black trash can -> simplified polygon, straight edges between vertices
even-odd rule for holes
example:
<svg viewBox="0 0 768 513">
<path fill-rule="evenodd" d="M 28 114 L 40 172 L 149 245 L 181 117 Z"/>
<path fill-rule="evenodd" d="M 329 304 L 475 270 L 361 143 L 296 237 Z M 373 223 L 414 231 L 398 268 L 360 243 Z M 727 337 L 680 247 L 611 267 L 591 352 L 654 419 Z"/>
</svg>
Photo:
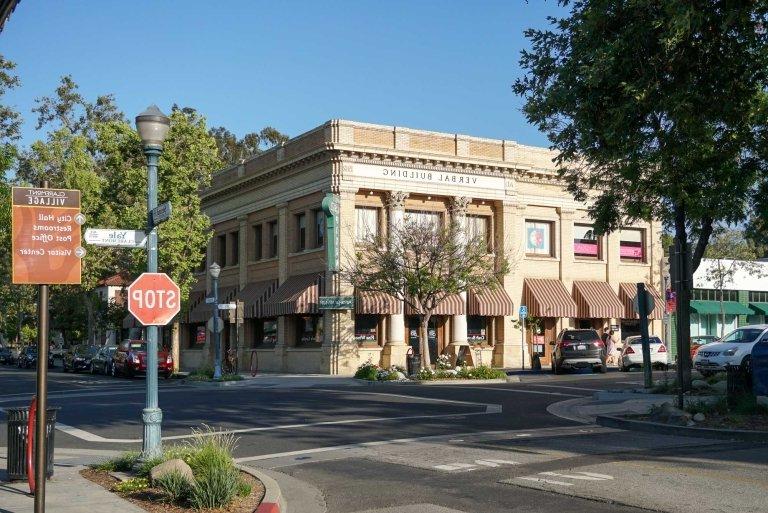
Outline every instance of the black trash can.
<svg viewBox="0 0 768 513">
<path fill-rule="evenodd" d="M 6 408 L 7 428 L 7 471 L 9 480 L 27 480 L 26 462 L 27 432 L 29 407 L 21 408 Z M 58 408 L 48 408 L 46 418 L 46 476 L 49 478 L 53 476 L 54 468 L 53 464 L 55 424 Z"/>
<path fill-rule="evenodd" d="M 407 360 L 408 374 L 413 375 L 417 374 L 421 369 L 421 363 L 420 356 L 417 354 L 413 355 L 408 355 Z"/>
</svg>

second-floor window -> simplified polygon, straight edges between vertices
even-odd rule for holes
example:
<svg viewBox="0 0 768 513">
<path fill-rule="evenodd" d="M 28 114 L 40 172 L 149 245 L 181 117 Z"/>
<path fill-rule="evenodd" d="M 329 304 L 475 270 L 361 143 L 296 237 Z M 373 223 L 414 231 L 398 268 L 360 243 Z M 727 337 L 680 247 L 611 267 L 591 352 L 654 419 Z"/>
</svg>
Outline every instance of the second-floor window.
<svg viewBox="0 0 768 513">
<path fill-rule="evenodd" d="M 230 246 L 231 256 L 230 261 L 230 265 L 237 265 L 239 262 L 239 232 L 234 232 L 229 235 L 231 243 Z"/>
<path fill-rule="evenodd" d="M 544 221 L 526 221 L 525 226 L 525 250 L 527 255 L 546 256 L 554 256 L 552 240 L 553 240 L 553 223 Z"/>
<path fill-rule="evenodd" d="M 375 208 L 365 207 L 356 207 L 356 221 L 355 240 L 358 242 L 363 242 L 370 241 L 378 236 L 379 216 L 378 218 L 379 210 Z"/>
<path fill-rule="evenodd" d="M 488 216 L 472 215 L 466 215 L 466 234 L 468 240 L 480 240 L 485 244 L 488 251 L 491 251 L 491 245 L 489 237 L 489 231 L 490 219 Z"/>
<path fill-rule="evenodd" d="M 315 210 L 315 247 L 318 248 L 324 246 L 325 236 L 325 213 L 321 210 Z"/>
<path fill-rule="evenodd" d="M 620 243 L 620 258 L 624 260 L 640 262 L 644 261 L 645 257 L 644 236 L 644 231 L 641 229 L 622 229 L 619 231 Z"/>
<path fill-rule="evenodd" d="M 596 259 L 600 257 L 600 240 L 595 234 L 593 225 L 575 225 L 573 230 L 574 234 L 574 244 L 573 249 L 575 257 L 586 258 L 592 258 Z"/>
<path fill-rule="evenodd" d="M 297 251 L 304 251 L 306 248 L 306 215 L 304 213 L 296 215 L 297 241 Z"/>
<path fill-rule="evenodd" d="M 278 257 L 278 241 L 279 243 L 278 234 L 278 221 L 273 221 L 269 223 L 269 254 L 270 258 Z"/>
<path fill-rule="evenodd" d="M 262 229 L 262 225 L 259 224 L 253 227 L 253 236 L 254 240 L 253 244 L 254 252 L 254 260 L 261 260 L 263 257 L 263 252 Z"/>
<path fill-rule="evenodd" d="M 221 235 L 217 237 L 217 262 L 221 267 L 225 267 L 227 264 L 227 258 L 226 235 Z"/>
</svg>

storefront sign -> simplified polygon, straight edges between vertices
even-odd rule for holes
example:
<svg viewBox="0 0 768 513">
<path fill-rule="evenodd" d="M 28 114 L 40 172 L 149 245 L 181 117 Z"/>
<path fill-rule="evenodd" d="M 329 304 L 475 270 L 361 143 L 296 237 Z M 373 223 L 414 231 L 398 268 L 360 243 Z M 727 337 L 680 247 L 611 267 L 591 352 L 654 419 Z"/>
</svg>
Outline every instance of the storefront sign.
<svg viewBox="0 0 768 513">
<path fill-rule="evenodd" d="M 85 255 L 85 251 L 81 246 L 81 225 L 85 219 L 80 212 L 80 190 L 12 187 L 12 283 L 17 284 L 81 284 L 81 258 Z"/>
<path fill-rule="evenodd" d="M 403 185 L 414 183 L 437 185 L 448 185 L 460 187 L 490 189 L 505 191 L 505 182 L 503 177 L 499 177 L 446 171 L 440 171 L 404 168 L 393 166 L 383 166 L 367 164 L 355 164 L 354 169 L 355 176 L 385 180 L 389 182 L 396 182 Z"/>
<path fill-rule="evenodd" d="M 320 296 L 318 307 L 321 310 L 350 310 L 354 308 L 354 296 Z"/>
<path fill-rule="evenodd" d="M 666 302 L 665 309 L 667 313 L 672 313 L 676 312 L 677 301 L 676 296 L 676 292 L 672 290 L 666 290 Z"/>
</svg>

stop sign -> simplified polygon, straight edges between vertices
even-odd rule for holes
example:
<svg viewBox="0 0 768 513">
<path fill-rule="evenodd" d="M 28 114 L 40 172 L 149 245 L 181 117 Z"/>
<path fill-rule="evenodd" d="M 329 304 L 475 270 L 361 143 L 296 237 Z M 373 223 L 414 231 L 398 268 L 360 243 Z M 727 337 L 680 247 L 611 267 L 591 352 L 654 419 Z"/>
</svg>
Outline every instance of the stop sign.
<svg viewBox="0 0 768 513">
<path fill-rule="evenodd" d="M 180 310 L 180 288 L 164 273 L 144 273 L 128 287 L 127 295 L 128 299 L 128 310 L 143 326 L 158 325 L 167 325 Z"/>
</svg>

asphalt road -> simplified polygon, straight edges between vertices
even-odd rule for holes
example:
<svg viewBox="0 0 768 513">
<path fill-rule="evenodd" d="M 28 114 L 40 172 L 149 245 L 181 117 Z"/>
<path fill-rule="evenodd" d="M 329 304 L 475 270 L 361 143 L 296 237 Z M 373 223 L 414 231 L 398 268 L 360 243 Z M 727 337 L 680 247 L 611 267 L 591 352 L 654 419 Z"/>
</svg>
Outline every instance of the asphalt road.
<svg viewBox="0 0 768 513">
<path fill-rule="evenodd" d="M 597 390 L 638 387 L 643 374 L 614 372 L 606 375 L 583 373 L 554 376 L 546 373 L 522 378 L 521 383 L 436 386 L 381 385 L 369 386 L 342 380 L 307 379 L 288 382 L 280 378 L 243 382 L 227 388 L 199 388 L 174 380 L 160 381 L 160 405 L 164 412 L 163 433 L 165 444 L 180 443 L 203 424 L 236 433 L 239 438 L 235 455 L 239 462 L 273 472 L 288 498 L 291 512 L 503 512 L 615 512 L 651 510 L 676 512 L 764 511 L 768 492 L 768 450 L 763 446 L 627 432 L 577 423 L 548 413 L 547 406 L 565 400 L 590 397 Z M 144 380 L 65 374 L 54 368 L 50 375 L 51 406 L 60 407 L 55 448 L 75 462 L 91 461 L 110 451 L 140 448 Z M 0 366 L 0 409 L 27 404 L 34 387 L 34 372 Z M 0 425 L 0 446 L 6 446 L 5 425 Z"/>
</svg>

